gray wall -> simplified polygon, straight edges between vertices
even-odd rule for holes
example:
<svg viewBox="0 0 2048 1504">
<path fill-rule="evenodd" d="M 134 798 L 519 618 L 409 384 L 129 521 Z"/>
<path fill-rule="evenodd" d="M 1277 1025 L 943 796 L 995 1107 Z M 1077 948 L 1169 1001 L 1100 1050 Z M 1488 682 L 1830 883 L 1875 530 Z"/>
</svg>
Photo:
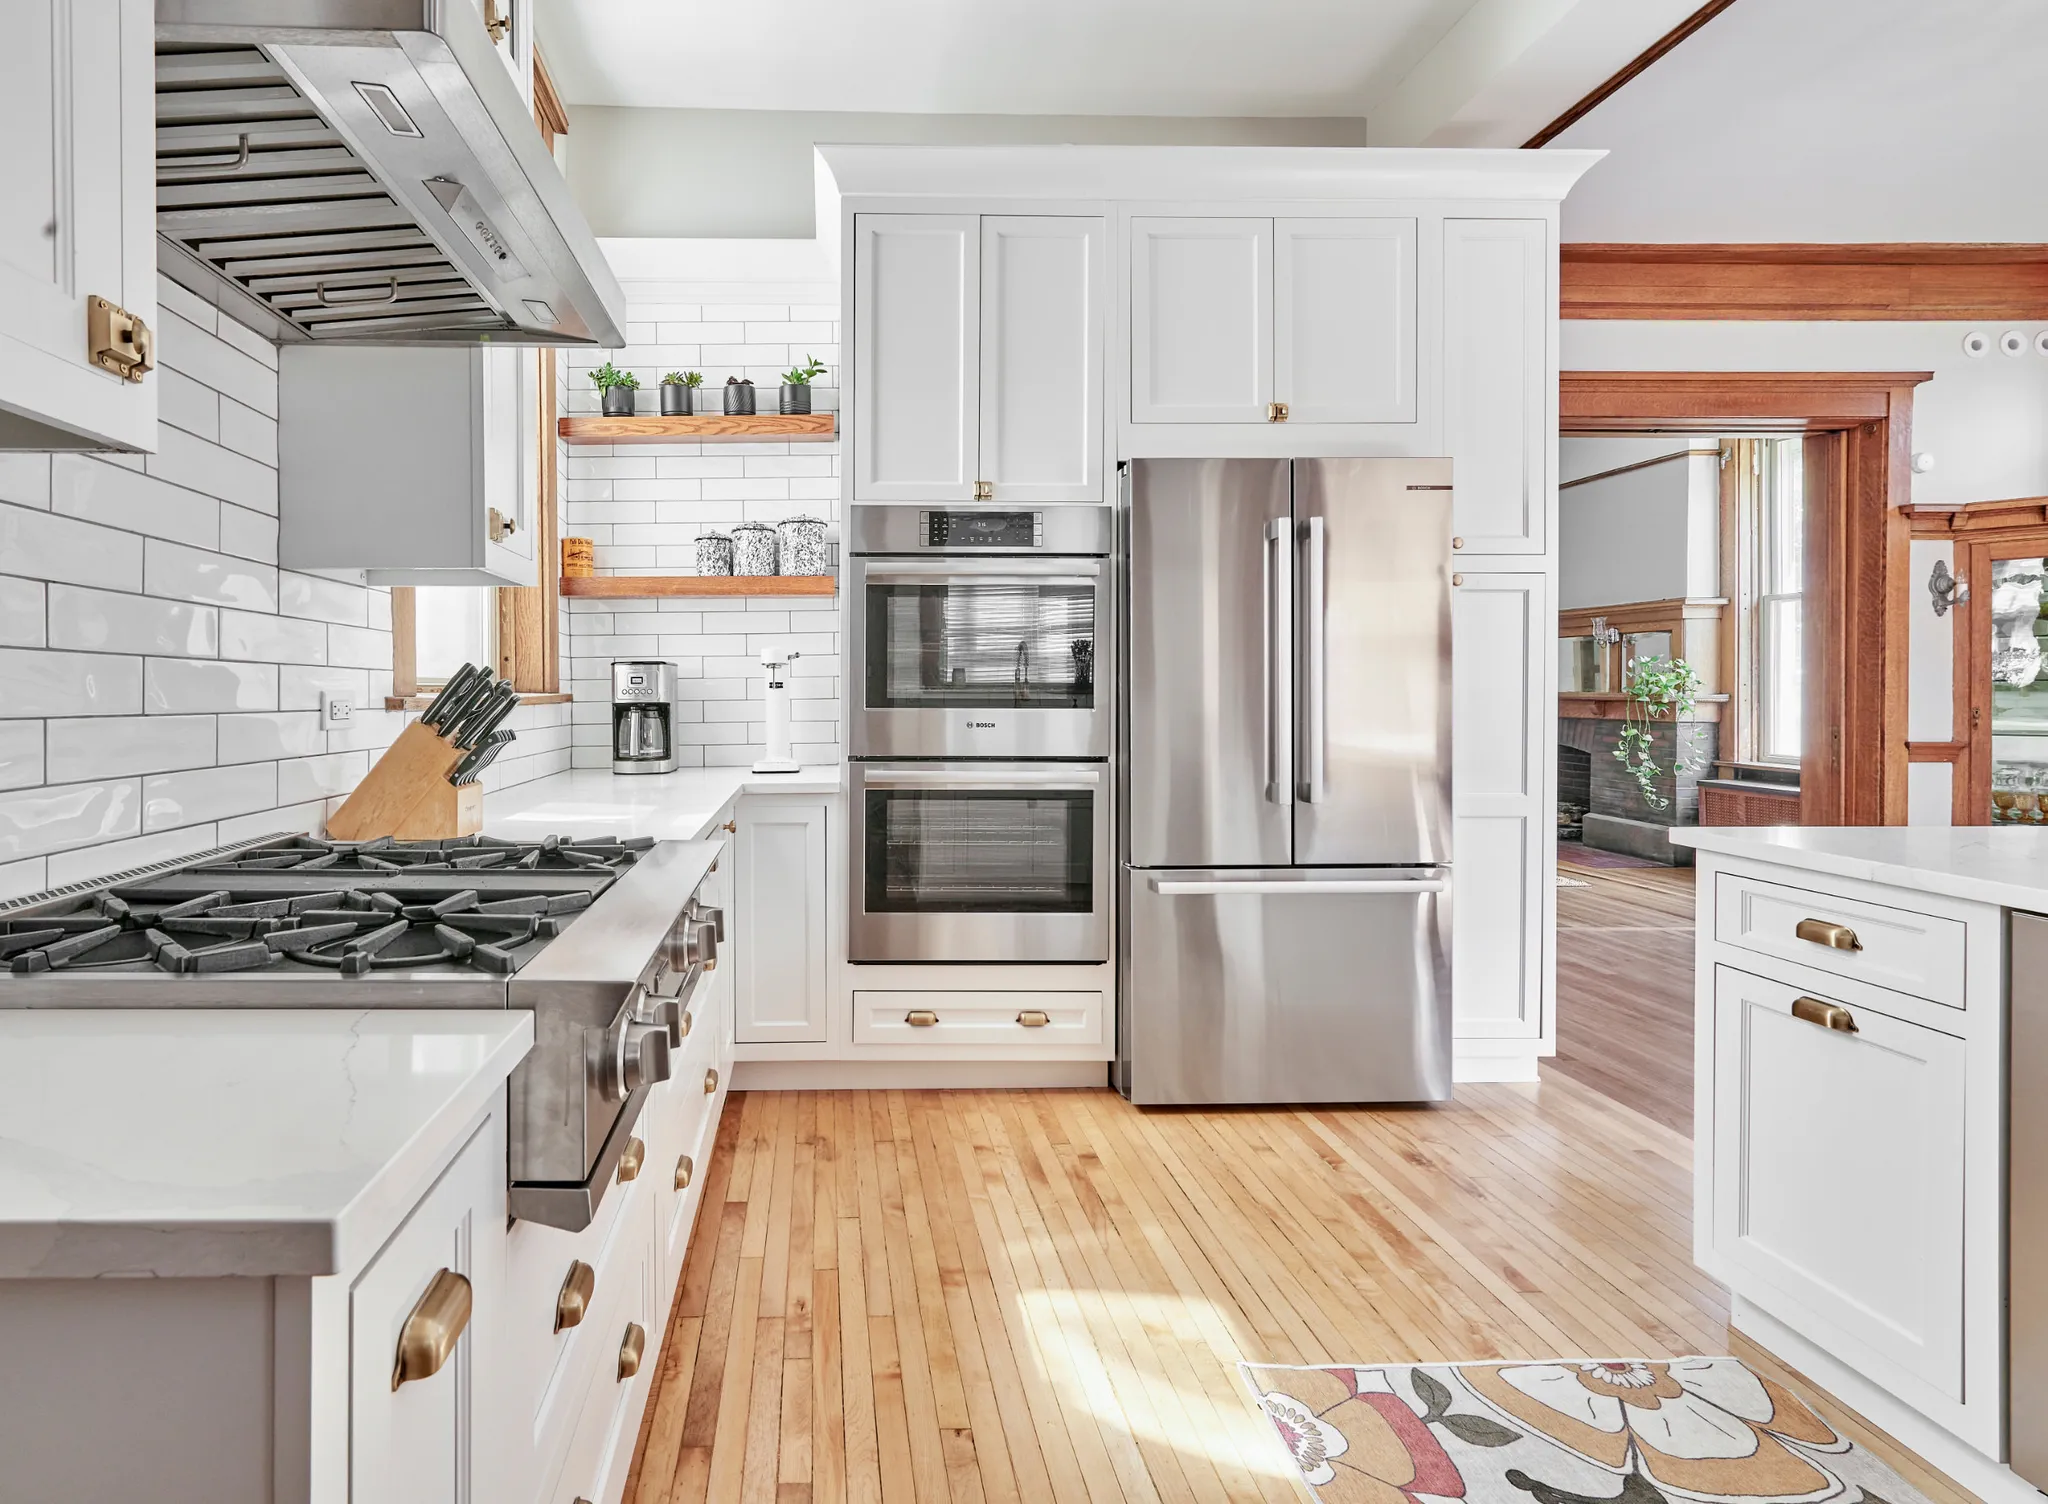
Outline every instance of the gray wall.
<svg viewBox="0 0 2048 1504">
<path fill-rule="evenodd" d="M 1665 437 L 1645 439 L 1564 438 L 1560 441 L 1559 546 L 1559 607 L 1568 609 L 1716 594 L 1718 569 L 1718 462 L 1713 452 L 1687 455 L 1688 449 L 1712 450 L 1712 440 Z M 1664 455 L 1673 457 L 1605 478 L 1573 480 Z"/>
<path fill-rule="evenodd" d="M 1363 118 L 1219 118 L 813 113 L 570 106 L 571 130 L 561 146 L 565 171 L 577 201 L 599 237 L 811 238 L 815 232 L 813 148 L 815 144 L 1136 144 L 1364 146 Z"/>
</svg>

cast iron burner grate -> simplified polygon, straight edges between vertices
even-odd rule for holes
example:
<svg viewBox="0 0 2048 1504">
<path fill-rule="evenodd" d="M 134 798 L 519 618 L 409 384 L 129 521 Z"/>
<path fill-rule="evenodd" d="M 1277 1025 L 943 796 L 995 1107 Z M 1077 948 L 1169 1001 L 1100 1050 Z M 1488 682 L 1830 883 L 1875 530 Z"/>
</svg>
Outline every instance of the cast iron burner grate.
<svg viewBox="0 0 2048 1504">
<path fill-rule="evenodd" d="M 114 968 L 132 970 L 150 967 L 169 973 L 226 973 L 294 964 L 356 976 L 380 970 L 462 969 L 510 975 L 534 946 L 558 935 L 565 923 L 594 900 L 591 892 L 517 894 L 483 899 L 477 890 L 408 894 L 335 888 L 302 894 L 238 894 L 226 889 L 166 902 L 151 900 L 146 889 L 96 894 L 83 908 L 56 915 L 0 920 L 0 957 L 14 974 Z"/>
<path fill-rule="evenodd" d="M 554 835 L 528 843 L 480 835 L 438 841 L 402 842 L 387 838 L 366 842 L 331 842 L 307 835 L 251 850 L 230 859 L 198 865 L 185 870 L 201 874 L 224 874 L 242 871 L 319 871 L 327 873 L 455 872 L 466 871 L 624 871 L 655 843 L 651 837 L 570 839 Z"/>
</svg>

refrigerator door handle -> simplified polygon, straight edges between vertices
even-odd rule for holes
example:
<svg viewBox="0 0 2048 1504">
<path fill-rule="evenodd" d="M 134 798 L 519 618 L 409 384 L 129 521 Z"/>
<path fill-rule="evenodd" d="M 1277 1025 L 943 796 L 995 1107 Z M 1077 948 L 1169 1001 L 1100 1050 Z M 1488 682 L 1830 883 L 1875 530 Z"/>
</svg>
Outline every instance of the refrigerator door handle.
<svg viewBox="0 0 2048 1504">
<path fill-rule="evenodd" d="M 1293 881 L 1265 879 L 1217 879 L 1177 880 L 1154 877 L 1149 880 L 1150 890 L 1163 896 L 1238 895 L 1309 896 L 1372 894 L 1409 895 L 1447 892 L 1450 880 L 1441 877 L 1420 879 L 1338 879 Z"/>
<path fill-rule="evenodd" d="M 1266 667 L 1265 726 L 1266 766 L 1265 795 L 1268 802 L 1285 806 L 1294 802 L 1292 671 L 1291 663 L 1293 574 L 1292 522 L 1287 517 L 1269 520 L 1266 531 L 1265 605 Z"/>
<path fill-rule="evenodd" d="M 1315 803 L 1323 793 L 1326 726 L 1325 518 L 1318 516 L 1309 518 L 1304 527 L 1303 640 L 1305 660 L 1301 691 L 1305 703 L 1300 760 L 1303 774 L 1298 795 L 1303 803 Z"/>
</svg>

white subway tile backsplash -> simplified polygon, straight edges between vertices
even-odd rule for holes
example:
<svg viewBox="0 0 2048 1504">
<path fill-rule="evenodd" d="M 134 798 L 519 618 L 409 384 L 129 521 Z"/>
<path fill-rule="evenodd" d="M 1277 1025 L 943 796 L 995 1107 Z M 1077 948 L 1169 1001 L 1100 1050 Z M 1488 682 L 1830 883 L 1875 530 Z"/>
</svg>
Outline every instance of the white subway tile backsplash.
<svg viewBox="0 0 2048 1504">
<path fill-rule="evenodd" d="M 272 808 L 277 804 L 277 765 L 257 762 L 246 766 L 222 766 L 156 775 L 143 779 L 143 826 L 146 831 L 159 831 Z"/>
<path fill-rule="evenodd" d="M 239 607 L 249 611 L 276 612 L 278 604 L 278 572 L 274 567 L 152 538 L 146 542 L 143 590 L 150 595 L 187 601 Z"/>
<path fill-rule="evenodd" d="M 142 711 L 142 659 L 133 657 L 27 649 L 0 649 L 0 719 L 69 715 L 133 715 Z"/>
<path fill-rule="evenodd" d="M 142 715 L 57 719 L 46 721 L 48 775 L 51 781 L 64 783 L 211 766 L 216 760 L 215 721 L 211 715 Z"/>
<path fill-rule="evenodd" d="M 274 466 L 260 463 L 239 452 L 174 429 L 161 429 L 157 453 L 148 458 L 148 472 L 179 486 L 274 516 L 278 507 L 278 475 Z"/>
<path fill-rule="evenodd" d="M 390 633 L 361 628 L 333 625 L 328 628 L 328 661 L 333 664 L 370 669 L 390 669 L 392 662 L 392 640 Z"/>
<path fill-rule="evenodd" d="M 20 453 L 0 452 L 0 501 L 47 510 L 51 503 L 52 456 L 44 453 Z"/>
<path fill-rule="evenodd" d="M 331 623 L 357 627 L 368 626 L 371 592 L 367 586 L 283 569 L 279 575 L 279 602 L 282 613 L 289 616 L 321 620 Z"/>
<path fill-rule="evenodd" d="M 361 750 L 279 761 L 277 765 L 277 803 L 290 804 L 320 798 L 344 795 L 354 788 L 368 769 L 368 754 Z"/>
<path fill-rule="evenodd" d="M 326 662 L 328 627 L 323 623 L 223 609 L 220 626 L 220 657 L 268 662 L 317 664 Z"/>
<path fill-rule="evenodd" d="M 48 590 L 49 646 L 67 650 L 208 657 L 217 655 L 220 643 L 219 613 L 216 608 L 54 583 Z"/>
<path fill-rule="evenodd" d="M 190 856 L 213 848 L 219 841 L 214 825 L 201 824 L 81 848 L 48 857 L 48 882 L 52 886 L 95 880 L 111 874 Z"/>
<path fill-rule="evenodd" d="M 44 735 L 42 722 L 29 721 L 0 721 L 0 791 L 40 785 L 44 782 Z"/>
<path fill-rule="evenodd" d="M 231 399 L 223 398 L 220 404 L 219 443 L 274 470 L 278 463 L 277 421 Z"/>
<path fill-rule="evenodd" d="M 34 580 L 0 577 L 0 646 L 39 647 L 46 645 L 46 612 L 44 583 Z"/>
<path fill-rule="evenodd" d="M 219 435 L 220 400 L 216 392 L 177 371 L 166 368 L 158 372 L 159 421 L 204 439 L 215 440 Z"/>
<path fill-rule="evenodd" d="M 138 782 L 130 779 L 42 787 L 0 794 L 0 862 L 43 855 L 93 843 L 116 840 L 137 834 L 141 826 Z"/>
<path fill-rule="evenodd" d="M 320 754 L 328 750 L 317 710 L 306 710 L 222 715 L 218 719 L 218 748 L 216 761 L 222 764 L 236 764 Z"/>
<path fill-rule="evenodd" d="M 0 863 L 0 901 L 12 900 L 40 892 L 49 886 L 46 858 L 34 858 L 16 862 Z"/>
<path fill-rule="evenodd" d="M 352 695 L 360 706 L 368 703 L 371 675 L 360 668 L 288 664 L 279 665 L 274 671 L 277 690 L 275 708 L 282 710 L 318 710 L 322 693 Z"/>
<path fill-rule="evenodd" d="M 10 574 L 33 579 L 132 590 L 142 588 L 143 540 L 135 536 L 56 513 L 0 504 L 0 568 Z"/>
<path fill-rule="evenodd" d="M 275 517 L 233 505 L 222 505 L 220 521 L 220 548 L 224 553 L 273 563 L 277 556 L 278 523 Z"/>
<path fill-rule="evenodd" d="M 149 658 L 143 666 L 143 701 L 150 714 L 272 710 L 278 707 L 279 669 L 276 664 L 231 662 L 202 659 Z"/>
<path fill-rule="evenodd" d="M 181 372 L 267 416 L 276 417 L 277 379 L 274 360 L 266 365 L 176 313 L 164 311 L 157 331 L 160 363 Z"/>
<path fill-rule="evenodd" d="M 220 500 L 169 483 L 154 476 L 140 474 L 98 457 L 59 455 L 54 458 L 52 497 L 54 511 L 114 527 L 204 547 L 216 546 L 219 536 Z"/>
</svg>

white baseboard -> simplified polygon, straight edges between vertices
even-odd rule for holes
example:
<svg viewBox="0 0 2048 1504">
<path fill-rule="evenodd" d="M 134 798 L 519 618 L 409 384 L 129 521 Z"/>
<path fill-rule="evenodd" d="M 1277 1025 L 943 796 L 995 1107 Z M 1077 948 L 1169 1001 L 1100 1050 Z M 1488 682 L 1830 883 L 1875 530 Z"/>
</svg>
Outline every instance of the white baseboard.
<svg viewBox="0 0 2048 1504">
<path fill-rule="evenodd" d="M 1876 1385 L 1740 1295 L 1732 1296 L 1729 1326 L 1808 1377 L 1936 1469 L 1989 1504 L 2042 1504 L 2042 1492 L 1999 1461 L 1987 1456 Z"/>
<path fill-rule="evenodd" d="M 1539 1079 L 1537 1047 L 1532 1043 L 1523 1050 L 1513 1053 L 1491 1054 L 1453 1053 L 1453 1083 L 1534 1082 Z"/>
<path fill-rule="evenodd" d="M 1033 1061 L 804 1061 L 740 1060 L 732 1068 L 733 1089 L 766 1091 L 859 1089 L 880 1090 L 1011 1088 L 1108 1088 L 1109 1069 L 1105 1061 L 1055 1062 Z"/>
</svg>

